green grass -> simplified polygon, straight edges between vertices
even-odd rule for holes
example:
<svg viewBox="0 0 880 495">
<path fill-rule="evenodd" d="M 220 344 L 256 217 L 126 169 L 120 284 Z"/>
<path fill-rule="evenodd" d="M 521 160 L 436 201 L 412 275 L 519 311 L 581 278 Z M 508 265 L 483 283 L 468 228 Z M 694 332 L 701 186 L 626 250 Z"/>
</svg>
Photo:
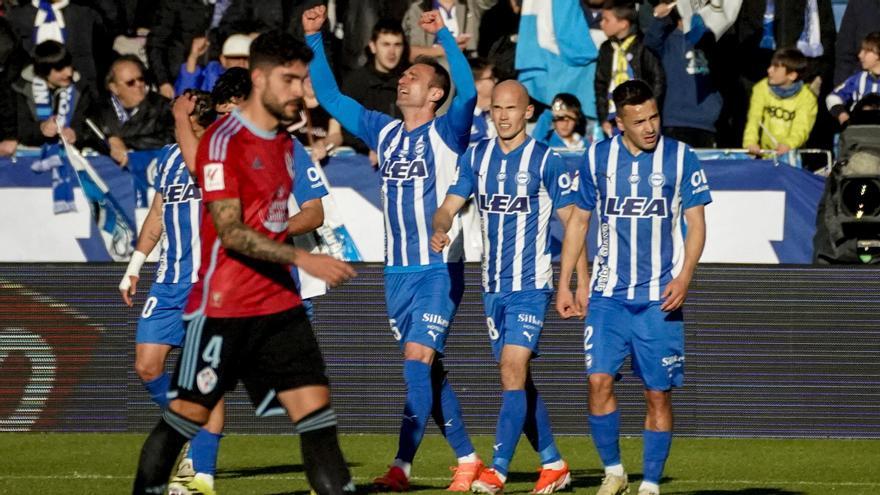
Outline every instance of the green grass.
<svg viewBox="0 0 880 495">
<path fill-rule="evenodd" d="M 859 440 L 697 439 L 675 438 L 662 487 L 664 495 L 678 494 L 781 495 L 838 493 L 863 494 L 880 492 L 880 441 Z M 0 433 L 0 494 L 116 494 L 129 492 L 139 450 L 145 436 L 130 434 L 20 434 Z M 231 435 L 222 441 L 216 487 L 221 495 L 302 493 L 307 490 L 296 438 L 287 436 L 253 436 Z M 342 444 L 357 483 L 364 484 L 383 471 L 395 452 L 396 438 L 386 435 L 345 435 Z M 452 454 L 440 436 L 428 435 L 416 459 L 413 487 L 417 493 L 440 493 L 449 479 L 448 466 L 454 463 Z M 575 492 L 593 494 L 601 481 L 600 464 L 588 437 L 562 437 L 557 440 L 573 471 Z M 528 493 L 536 479 L 537 458 L 523 438 L 511 468 L 511 474 L 506 493 Z M 631 474 L 634 495 L 641 466 L 641 441 L 637 438 L 622 439 L 624 462 Z M 490 456 L 492 438 L 479 436 L 475 440 L 479 453 Z"/>
</svg>

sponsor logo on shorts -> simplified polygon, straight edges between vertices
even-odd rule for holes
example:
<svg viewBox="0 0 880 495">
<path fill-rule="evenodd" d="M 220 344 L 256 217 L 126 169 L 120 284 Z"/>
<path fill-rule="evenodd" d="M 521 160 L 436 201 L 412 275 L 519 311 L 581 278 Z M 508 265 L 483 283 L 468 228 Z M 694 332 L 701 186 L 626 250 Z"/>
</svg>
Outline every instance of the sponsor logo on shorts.
<svg viewBox="0 0 880 495">
<path fill-rule="evenodd" d="M 661 362 L 663 366 L 668 367 L 680 366 L 685 360 L 685 356 L 679 355 L 672 355 L 661 358 Z"/>
<path fill-rule="evenodd" d="M 529 343 L 531 343 L 533 338 L 535 334 L 533 333 L 531 333 L 531 334 L 526 331 L 522 331 L 523 335 L 528 339 Z"/>
<path fill-rule="evenodd" d="M 197 375 L 197 387 L 202 394 L 210 394 L 215 388 L 219 379 L 211 367 L 204 367 Z"/>
<path fill-rule="evenodd" d="M 524 323 L 536 326 L 536 327 L 541 328 L 543 325 L 543 321 L 534 315 L 525 313 L 519 313 L 517 316 L 517 321 L 520 323 Z"/>
<path fill-rule="evenodd" d="M 448 320 L 439 315 L 431 313 L 423 313 L 422 318 L 422 322 L 437 325 L 443 328 L 443 329 L 448 328 L 449 324 Z"/>
</svg>

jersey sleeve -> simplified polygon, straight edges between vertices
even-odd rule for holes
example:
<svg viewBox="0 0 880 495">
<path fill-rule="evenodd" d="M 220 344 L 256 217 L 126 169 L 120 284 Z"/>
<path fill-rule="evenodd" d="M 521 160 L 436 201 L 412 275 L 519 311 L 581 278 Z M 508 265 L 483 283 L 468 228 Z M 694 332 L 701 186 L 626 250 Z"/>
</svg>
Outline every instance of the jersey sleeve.
<svg viewBox="0 0 880 495">
<path fill-rule="evenodd" d="M 450 69 L 450 74 L 454 87 L 455 93 L 447 113 L 438 119 L 438 130 L 447 145 L 457 153 L 463 153 L 470 143 L 470 136 L 477 96 L 475 84 L 471 70 L 466 58 L 457 45 L 455 39 L 445 26 L 438 32 L 436 37 L 446 54 Z"/>
<path fill-rule="evenodd" d="M 320 174 L 308 153 L 303 146 L 297 139 L 293 139 L 294 184 L 293 185 L 294 196 L 299 206 L 310 200 L 319 199 L 329 194 L 328 193 Z"/>
<path fill-rule="evenodd" d="M 446 194 L 452 194 L 468 199 L 474 192 L 474 187 L 475 183 L 473 169 L 471 163 L 474 153 L 475 147 L 471 147 L 467 152 L 459 156 L 458 161 L 458 175 L 455 181 L 448 190 Z"/>
<path fill-rule="evenodd" d="M 560 209 L 575 203 L 574 192 L 572 189 L 572 179 L 569 171 L 564 161 L 560 155 L 548 149 L 545 163 L 543 167 L 542 181 L 551 199 L 554 209 Z"/>
<path fill-rule="evenodd" d="M 576 180 L 577 181 L 575 199 L 575 204 L 580 208 L 587 211 L 591 211 L 596 208 L 597 200 L 597 186 L 593 180 L 590 170 L 590 157 L 595 152 L 587 152 L 584 156 L 578 168 Z"/>
<path fill-rule="evenodd" d="M 712 200 L 709 186 L 706 175 L 695 153 L 688 147 L 685 148 L 683 170 L 684 176 L 681 181 L 680 190 L 682 201 L 682 206 L 684 210 L 696 206 L 709 204 Z"/>
<path fill-rule="evenodd" d="M 218 200 L 236 198 L 240 198 L 239 194 L 238 171 L 235 165 L 236 159 L 233 152 L 234 142 L 226 141 L 222 146 L 212 147 L 212 134 L 205 136 L 200 140 L 196 159 L 197 177 L 203 193 L 203 200 L 205 204 Z"/>
</svg>

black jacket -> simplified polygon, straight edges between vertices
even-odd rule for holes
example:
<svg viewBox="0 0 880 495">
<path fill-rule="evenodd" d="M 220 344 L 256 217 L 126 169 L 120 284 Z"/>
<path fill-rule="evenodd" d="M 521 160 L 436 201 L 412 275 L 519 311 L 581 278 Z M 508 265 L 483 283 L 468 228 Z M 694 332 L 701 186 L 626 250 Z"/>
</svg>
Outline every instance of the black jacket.
<svg viewBox="0 0 880 495">
<path fill-rule="evenodd" d="M 148 36 L 146 47 L 149 63 L 159 85 L 168 83 L 173 85 L 177 77 L 181 64 L 185 62 L 190 50 L 193 38 L 205 35 L 210 24 L 213 11 L 213 7 L 205 4 L 202 0 L 161 0 L 156 17 L 156 21 Z M 212 47 L 219 42 L 215 39 L 210 39 Z"/>
<path fill-rule="evenodd" d="M 739 14 L 730 34 L 735 40 L 730 55 L 731 61 L 739 64 L 739 73 L 752 82 L 756 82 L 766 77 L 766 72 L 772 53 L 759 47 L 763 34 L 763 17 L 766 7 L 766 0 L 744 0 Z M 775 0 L 775 11 L 774 34 L 777 48 L 795 47 L 804 29 L 806 0 Z M 815 62 L 814 73 L 805 75 L 809 81 L 810 76 L 827 74 L 830 78 L 834 60 L 836 32 L 831 0 L 817 0 L 821 41 L 824 53 Z"/>
<path fill-rule="evenodd" d="M 388 74 L 376 71 L 371 60 L 364 66 L 347 74 L 342 83 L 342 92 L 357 101 L 368 110 L 378 111 L 400 119 L 402 115 L 396 104 L 398 81 L 406 65 L 402 59 L 397 70 Z M 362 153 L 368 151 L 367 145 L 344 129 L 344 144 L 352 147 Z"/>
<path fill-rule="evenodd" d="M 22 60 L 26 58 L 20 48 L 17 37 L 8 21 L 0 16 L 0 141 L 10 139 L 16 139 L 17 130 L 15 98 L 12 89 L 12 85 L 21 71 Z"/>
<path fill-rule="evenodd" d="M 73 59 L 73 65 L 76 71 L 93 87 L 98 87 L 97 81 L 104 76 L 99 73 L 99 67 L 104 66 L 110 57 L 111 48 L 110 44 L 105 42 L 104 28 L 98 15 L 90 8 L 71 3 L 62 10 L 67 36 L 65 44 Z M 34 46 L 33 39 L 33 28 L 38 9 L 28 2 L 13 9 L 8 13 L 8 18 L 19 39 L 21 44 L 28 53 L 33 53 Z"/>
<path fill-rule="evenodd" d="M 14 94 L 17 120 L 16 130 L 18 139 L 21 144 L 29 146 L 38 146 L 57 142 L 57 138 L 48 138 L 43 135 L 40 129 L 41 121 L 37 119 L 36 107 L 33 95 L 33 75 L 32 68 L 28 67 L 22 72 L 21 76 L 12 86 Z M 94 90 L 87 81 L 81 79 L 74 83 L 75 93 L 70 124 L 70 128 L 76 133 L 77 138 L 76 145 L 81 146 L 95 141 L 92 132 L 86 127 L 85 118 L 94 118 L 96 111 L 97 98 Z M 57 92 L 53 96 L 53 108 L 57 107 Z"/>
<path fill-rule="evenodd" d="M 174 124 L 170 100 L 154 92 L 150 92 L 137 108 L 137 112 L 124 124 L 120 123 L 113 106 L 108 97 L 102 102 L 97 124 L 108 138 L 112 136 L 120 137 L 129 149 L 140 150 L 156 149 L 174 142 Z"/>
<path fill-rule="evenodd" d="M 627 52 L 633 56 L 628 60 L 633 72 L 634 78 L 647 82 L 653 90 L 659 108 L 662 108 L 662 98 L 665 91 L 665 75 L 660 61 L 652 52 L 645 47 L 643 40 L 643 35 L 639 33 Z M 606 40 L 600 48 L 594 85 L 597 109 L 597 116 L 600 123 L 608 120 L 609 112 L 609 88 L 611 83 L 613 56 L 614 51 L 611 40 Z"/>
<path fill-rule="evenodd" d="M 834 75 L 834 85 L 839 84 L 852 75 L 862 70 L 857 57 L 863 40 L 867 34 L 876 31 L 880 31 L 880 0 L 849 0 L 841 22 L 836 45 L 836 51 Z"/>
</svg>

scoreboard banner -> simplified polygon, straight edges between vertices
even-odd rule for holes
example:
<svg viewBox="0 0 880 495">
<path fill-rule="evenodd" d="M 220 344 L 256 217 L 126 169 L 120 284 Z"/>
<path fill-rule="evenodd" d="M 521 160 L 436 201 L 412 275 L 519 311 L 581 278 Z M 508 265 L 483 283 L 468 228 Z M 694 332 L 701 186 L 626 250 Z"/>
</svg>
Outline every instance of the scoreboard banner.
<svg viewBox="0 0 880 495">
<path fill-rule="evenodd" d="M 685 309 L 686 337 L 685 387 L 675 391 L 676 435 L 722 437 L 880 438 L 880 315 L 880 270 L 868 267 L 828 267 L 706 264 L 698 268 Z M 123 263 L 0 264 L 0 431 L 84 432 L 147 432 L 160 414 L 133 371 L 135 326 L 156 266 L 145 266 L 134 309 L 123 305 L 116 286 L 126 267 Z M 396 434 L 405 396 L 400 355 L 385 313 L 382 265 L 358 264 L 359 277 L 315 300 L 316 332 L 326 363 L 342 432 Z M 466 294 L 450 330 L 445 363 L 461 401 L 469 431 L 478 434 L 493 434 L 501 396 L 481 302 L 479 265 L 466 265 Z M 534 377 L 549 409 L 555 433 L 570 435 L 587 434 L 587 383 L 584 368 L 582 321 L 559 319 L 551 309 L 541 337 L 541 356 L 533 363 Z M 291 433 L 290 423 L 283 418 L 257 419 L 241 387 L 228 397 L 227 430 L 242 433 Z M 641 385 L 625 363 L 617 388 L 625 435 L 641 434 L 644 409 Z"/>
<path fill-rule="evenodd" d="M 816 213 L 824 182 L 822 178 L 800 169 L 760 160 L 707 160 L 702 162 L 715 200 L 707 208 L 707 240 L 703 261 L 720 263 L 805 264 L 811 262 Z M 0 243 L 0 262 L 91 262 L 112 260 L 91 213 L 88 200 L 79 187 L 73 191 L 77 211 L 55 215 L 52 206 L 52 179 L 50 175 L 31 172 L 30 163 L 37 158 L 20 157 L 15 162 L 0 158 L 0 232 L 5 242 Z M 379 262 L 383 260 L 384 242 L 379 172 L 370 166 L 367 158 L 359 155 L 335 156 L 324 167 L 335 201 L 338 220 L 344 224 L 360 261 Z M 134 154 L 129 168 L 121 169 L 106 156 L 89 157 L 91 165 L 109 186 L 111 193 L 127 215 L 141 223 L 146 214 L 151 173 L 155 173 L 155 153 L 139 152 Z M 551 228 L 551 249 L 554 256 L 559 254 L 562 230 L 555 216 Z M 479 234 L 468 245 L 468 260 L 479 260 Z M 578 162 L 579 157 L 565 157 Z"/>
</svg>

